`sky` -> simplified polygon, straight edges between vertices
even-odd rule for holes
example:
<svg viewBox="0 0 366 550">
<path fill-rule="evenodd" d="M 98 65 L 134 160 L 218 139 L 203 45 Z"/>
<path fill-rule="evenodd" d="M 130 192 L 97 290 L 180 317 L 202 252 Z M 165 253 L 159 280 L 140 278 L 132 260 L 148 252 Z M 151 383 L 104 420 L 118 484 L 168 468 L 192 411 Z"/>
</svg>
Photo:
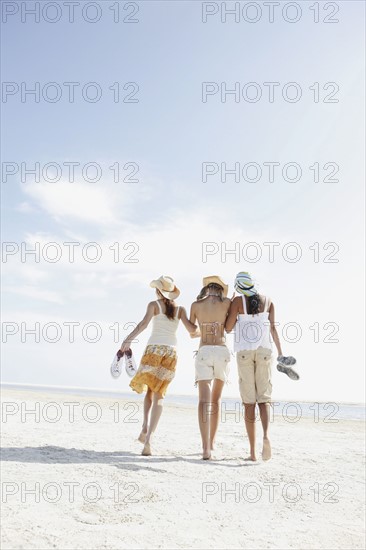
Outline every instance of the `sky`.
<svg viewBox="0 0 366 550">
<path fill-rule="evenodd" d="M 289 400 L 364 402 L 363 223 L 364 209 L 364 3 L 359 1 L 319 2 L 278 3 L 271 23 L 266 3 L 237 2 L 236 16 L 224 12 L 236 7 L 234 2 L 164 1 L 116 2 L 103 1 L 76 5 L 73 23 L 64 1 L 44 11 L 45 2 L 39 2 L 39 22 L 24 9 L 37 9 L 34 2 L 2 2 L 2 264 L 2 381 L 128 391 L 129 378 L 111 379 L 109 366 L 124 337 L 144 315 L 148 302 L 156 298 L 148 283 L 163 274 L 174 277 L 181 292 L 178 302 L 188 310 L 202 287 L 202 277 L 218 273 L 229 285 L 230 298 L 237 271 L 250 271 L 260 292 L 272 298 L 285 355 L 295 355 L 301 380 L 295 383 L 273 369 L 273 398 Z M 198 344 L 181 326 L 178 333 L 178 363 L 176 376 L 169 389 L 171 394 L 195 394 L 193 353 Z M 230 381 L 223 396 L 238 397 L 236 359 L 232 355 Z M 132 347 L 138 361 L 149 334 L 150 326 Z M 24 93 L 38 87 L 39 95 Z M 24 254 L 37 246 L 38 254 Z M 36 327 L 39 337 L 30 331 Z"/>
</svg>

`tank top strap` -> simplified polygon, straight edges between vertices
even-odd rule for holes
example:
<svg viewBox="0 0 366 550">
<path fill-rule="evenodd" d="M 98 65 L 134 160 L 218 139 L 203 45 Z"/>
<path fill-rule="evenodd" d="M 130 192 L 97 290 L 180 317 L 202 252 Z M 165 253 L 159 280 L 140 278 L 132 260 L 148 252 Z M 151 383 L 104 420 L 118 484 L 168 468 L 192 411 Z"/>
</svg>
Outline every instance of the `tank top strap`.
<svg viewBox="0 0 366 550">
<path fill-rule="evenodd" d="M 246 305 L 246 300 L 244 295 L 242 295 L 243 309 L 244 314 L 247 314 Z"/>
<path fill-rule="evenodd" d="M 266 312 L 267 310 L 267 303 L 268 299 L 266 295 L 265 297 L 264 306 L 264 310 L 262 311 Z"/>
<path fill-rule="evenodd" d="M 159 313 L 162 313 L 162 310 L 161 305 L 159 301 L 156 301 L 157 304 L 159 309 Z"/>
<path fill-rule="evenodd" d="M 178 319 L 180 308 L 181 306 L 177 306 L 177 310 L 175 315 L 175 319 L 179 320 Z"/>
</svg>

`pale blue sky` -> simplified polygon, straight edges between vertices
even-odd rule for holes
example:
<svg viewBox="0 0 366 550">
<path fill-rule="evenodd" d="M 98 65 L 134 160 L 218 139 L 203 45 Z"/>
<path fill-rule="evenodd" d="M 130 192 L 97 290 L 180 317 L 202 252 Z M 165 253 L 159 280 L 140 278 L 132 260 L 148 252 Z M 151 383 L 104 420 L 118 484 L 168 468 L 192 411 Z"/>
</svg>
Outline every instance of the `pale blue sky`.
<svg viewBox="0 0 366 550">
<path fill-rule="evenodd" d="M 297 385 L 275 372 L 275 388 L 278 398 L 363 401 L 364 364 L 359 352 L 363 331 L 361 305 L 353 310 L 362 281 L 363 245 L 361 218 L 363 214 L 363 89 L 364 2 L 339 2 L 338 24 L 313 23 L 308 2 L 300 2 L 304 15 L 297 24 L 289 24 L 277 17 L 274 23 L 221 23 L 218 16 L 201 23 L 201 2 L 139 2 L 139 24 L 112 24 L 108 1 L 101 3 L 104 17 L 93 26 L 77 18 L 75 23 L 22 23 L 15 15 L 2 25 L 2 81 L 27 82 L 99 82 L 105 94 L 99 103 L 89 105 L 77 95 L 74 105 L 63 99 L 57 104 L 20 102 L 18 94 L 2 104 L 3 161 L 36 163 L 75 161 L 100 163 L 104 173 L 98 183 L 85 183 L 78 172 L 75 183 L 69 183 L 64 176 L 58 184 L 21 182 L 19 174 L 2 183 L 3 241 L 34 242 L 96 241 L 105 247 L 102 260 L 94 265 L 78 259 L 75 263 L 19 262 L 18 256 L 3 264 L 3 320 L 21 322 L 99 321 L 105 327 L 139 320 L 152 296 L 148 283 L 163 273 L 174 276 L 182 289 L 181 303 L 188 308 L 200 289 L 202 276 L 217 272 L 231 285 L 237 270 L 250 270 L 259 282 L 261 291 L 273 297 L 280 322 L 296 321 L 304 328 L 300 343 L 284 345 L 285 352 L 297 355 L 302 379 Z M 98 344 L 87 344 L 83 341 L 34 344 L 31 337 L 24 345 L 12 336 L 4 351 L 3 381 L 127 389 L 127 380 L 111 381 L 108 370 L 116 346 L 107 327 Z M 303 178 L 295 184 L 284 181 L 249 183 L 211 179 L 201 182 L 201 165 L 204 161 L 233 163 L 296 162 L 303 167 Z M 205 82 L 227 82 L 228 89 L 238 82 L 262 82 L 299 82 L 304 96 L 297 104 L 286 103 L 277 93 L 275 103 L 220 102 L 218 94 L 202 104 L 201 85 Z M 226 242 L 229 249 L 237 242 L 299 242 L 304 256 L 297 264 L 287 263 L 277 254 L 275 262 L 236 263 L 231 255 L 222 263 L 219 254 L 202 264 L 202 241 Z M 192 352 L 197 346 L 181 330 L 179 366 L 171 393 L 194 393 Z M 138 104 L 113 103 L 108 87 L 115 82 L 137 82 L 140 87 Z M 122 244 L 133 241 L 140 246 L 137 264 L 113 264 L 108 246 L 117 241 Z M 140 183 L 114 183 L 108 166 L 116 162 L 138 162 Z M 313 243 L 337 242 L 340 248 L 337 264 L 314 263 L 309 248 Z M 340 166 L 339 183 L 315 183 L 308 168 L 315 163 L 335 162 Z M 339 344 L 313 343 L 310 325 L 334 322 L 340 326 Z M 314 103 L 309 87 L 315 82 L 339 84 L 338 103 Z M 228 395 L 237 396 L 234 357 Z M 136 347 L 136 355 L 141 354 L 147 333 Z"/>
</svg>

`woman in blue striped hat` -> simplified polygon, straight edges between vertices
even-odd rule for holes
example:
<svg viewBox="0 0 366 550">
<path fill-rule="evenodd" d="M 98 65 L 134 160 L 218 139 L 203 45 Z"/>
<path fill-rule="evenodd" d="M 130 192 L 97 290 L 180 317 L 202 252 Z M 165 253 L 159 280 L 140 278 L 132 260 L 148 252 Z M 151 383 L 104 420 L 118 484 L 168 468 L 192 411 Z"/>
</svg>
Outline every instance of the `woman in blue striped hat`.
<svg viewBox="0 0 366 550">
<path fill-rule="evenodd" d="M 236 290 L 240 295 L 235 297 L 231 304 L 225 326 L 226 332 L 231 332 L 235 325 L 234 349 L 237 353 L 237 359 L 240 393 L 245 409 L 245 423 L 250 445 L 250 455 L 248 460 L 256 461 L 255 407 L 258 403 L 263 432 L 263 440 L 262 457 L 265 461 L 271 458 L 271 445 L 268 437 L 269 417 L 269 405 L 271 401 L 272 389 L 272 374 L 271 370 L 272 352 L 272 337 L 277 349 L 280 369 L 294 379 L 300 378 L 290 366 L 297 361 L 293 358 L 285 358 L 282 354 L 281 343 L 275 325 L 275 314 L 274 305 L 268 297 L 259 294 L 249 273 L 245 272 L 239 272 L 236 277 L 234 285 Z"/>
</svg>

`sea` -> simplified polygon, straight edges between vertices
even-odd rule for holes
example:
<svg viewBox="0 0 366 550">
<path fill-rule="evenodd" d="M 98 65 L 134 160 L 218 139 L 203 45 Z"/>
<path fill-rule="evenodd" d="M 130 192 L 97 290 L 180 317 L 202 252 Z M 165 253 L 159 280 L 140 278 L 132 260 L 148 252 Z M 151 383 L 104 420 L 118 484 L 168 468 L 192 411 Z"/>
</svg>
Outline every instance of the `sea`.
<svg viewBox="0 0 366 550">
<path fill-rule="evenodd" d="M 365 404 L 360 403 L 356 403 L 308 401 L 283 401 L 272 402 L 272 412 L 274 416 L 281 416 L 286 420 L 294 422 L 301 418 L 312 418 L 316 421 L 320 421 L 332 423 L 341 420 L 350 420 L 365 421 L 365 415 L 366 411 Z M 0 388 L 5 390 L 30 391 L 53 394 L 63 394 L 95 398 L 103 398 L 118 399 L 137 402 L 143 401 L 144 396 L 125 392 L 118 392 L 102 389 L 74 387 L 33 385 L 29 384 L 22 384 L 2 383 Z M 197 405 L 198 395 L 180 395 L 168 394 L 165 398 L 165 402 L 174 405 L 191 407 Z M 242 406 L 240 399 L 230 398 L 222 398 L 221 410 L 228 414 L 234 414 L 239 412 Z"/>
</svg>

